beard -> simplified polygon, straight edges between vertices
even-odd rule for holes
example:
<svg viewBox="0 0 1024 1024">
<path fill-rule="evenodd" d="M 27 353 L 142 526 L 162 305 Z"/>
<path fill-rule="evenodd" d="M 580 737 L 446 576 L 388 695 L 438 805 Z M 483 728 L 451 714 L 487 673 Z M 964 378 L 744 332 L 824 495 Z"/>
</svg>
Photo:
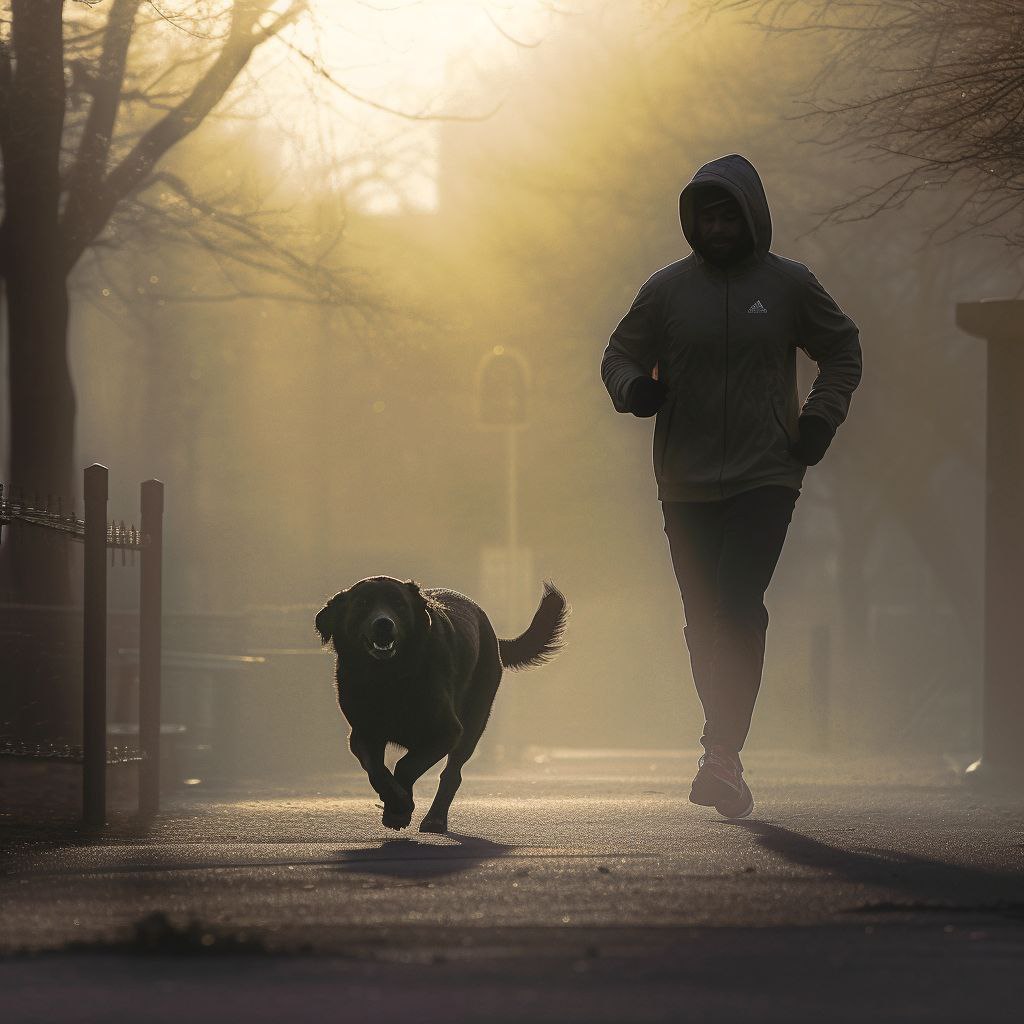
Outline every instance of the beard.
<svg viewBox="0 0 1024 1024">
<path fill-rule="evenodd" d="M 744 233 L 740 238 L 717 247 L 706 246 L 702 244 L 700 250 L 702 257 L 713 264 L 720 267 L 727 267 L 735 264 L 747 257 L 754 250 L 753 241 L 748 231 Z"/>
</svg>

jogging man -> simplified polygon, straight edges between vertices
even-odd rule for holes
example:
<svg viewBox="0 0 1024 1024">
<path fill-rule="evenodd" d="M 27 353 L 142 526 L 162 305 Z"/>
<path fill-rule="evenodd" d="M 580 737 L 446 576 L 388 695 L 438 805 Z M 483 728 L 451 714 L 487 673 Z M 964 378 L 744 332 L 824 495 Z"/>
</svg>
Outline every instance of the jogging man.
<svg viewBox="0 0 1024 1024">
<path fill-rule="evenodd" d="M 847 414 L 851 396 L 862 375 L 858 330 L 805 266 L 770 253 L 772 226 L 767 200 L 757 170 L 743 157 L 733 153 L 702 166 L 680 195 L 680 220 L 692 254 L 656 272 L 644 285 L 611 337 L 602 360 L 601 375 L 617 412 L 657 418 L 654 433 L 654 466 L 671 556 L 686 615 L 684 633 L 697 692 L 705 713 L 701 758 L 689 799 L 729 817 L 746 817 L 754 807 L 739 755 L 747 735 L 762 673 L 768 616 L 763 600 L 783 546 L 806 468 L 818 464 Z M 802 406 L 797 392 L 796 347 L 817 361 L 819 372 Z"/>
</svg>

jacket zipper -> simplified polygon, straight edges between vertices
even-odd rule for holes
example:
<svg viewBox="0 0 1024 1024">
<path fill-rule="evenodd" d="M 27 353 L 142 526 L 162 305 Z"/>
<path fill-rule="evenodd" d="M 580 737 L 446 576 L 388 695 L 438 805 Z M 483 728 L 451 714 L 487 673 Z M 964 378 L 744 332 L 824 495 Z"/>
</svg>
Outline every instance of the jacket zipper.
<svg viewBox="0 0 1024 1024">
<path fill-rule="evenodd" d="M 729 359 L 729 274 L 726 270 L 725 279 L 725 376 L 723 396 L 723 433 L 722 456 L 719 478 L 720 497 L 724 498 L 723 478 L 727 447 L 727 429 L 728 421 L 727 414 Z"/>
</svg>

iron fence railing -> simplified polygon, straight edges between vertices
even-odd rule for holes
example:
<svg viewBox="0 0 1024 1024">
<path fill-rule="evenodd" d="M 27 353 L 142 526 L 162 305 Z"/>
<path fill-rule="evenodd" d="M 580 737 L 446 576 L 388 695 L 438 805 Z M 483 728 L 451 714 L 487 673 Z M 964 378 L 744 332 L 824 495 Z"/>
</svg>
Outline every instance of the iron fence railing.
<svg viewBox="0 0 1024 1024">
<path fill-rule="evenodd" d="M 16 738 L 0 745 L 0 756 L 30 757 L 83 763 L 83 818 L 88 827 L 102 826 L 106 816 L 106 766 L 112 764 L 138 761 L 140 767 L 139 812 L 149 815 L 159 810 L 161 662 L 163 482 L 151 479 L 141 484 L 141 528 L 108 519 L 108 469 L 96 463 L 84 470 L 85 518 L 64 512 L 62 500 L 25 501 L 22 496 L 5 495 L 0 486 L 0 541 L 4 527 L 15 523 L 58 533 L 85 545 L 83 636 L 83 742 L 81 747 L 18 743 Z M 139 751 L 107 747 L 107 552 L 113 567 L 120 550 L 122 566 L 140 556 L 139 660 Z"/>
<path fill-rule="evenodd" d="M 68 763 L 82 763 L 84 759 L 84 749 L 82 745 L 45 742 L 36 743 L 4 739 L 0 741 L 0 757 L 14 758 L 35 761 L 46 761 Z M 129 745 L 115 745 L 106 748 L 105 761 L 106 765 L 136 763 L 143 761 L 145 756 L 139 748 Z"/>
<path fill-rule="evenodd" d="M 47 498 L 44 505 L 36 496 L 28 502 L 22 497 L 5 497 L 5 485 L 0 482 L 0 543 L 3 538 L 3 527 L 14 522 L 43 528 L 67 535 L 71 539 L 85 541 L 86 521 L 73 514 L 64 515 L 62 499 Z M 122 553 L 121 565 L 125 565 L 129 552 L 131 553 L 131 565 L 135 566 L 135 553 L 142 550 L 146 542 L 141 531 L 132 522 L 130 526 L 123 520 L 106 523 L 106 546 L 111 552 L 111 566 L 115 565 L 115 554 L 119 549 Z"/>
</svg>

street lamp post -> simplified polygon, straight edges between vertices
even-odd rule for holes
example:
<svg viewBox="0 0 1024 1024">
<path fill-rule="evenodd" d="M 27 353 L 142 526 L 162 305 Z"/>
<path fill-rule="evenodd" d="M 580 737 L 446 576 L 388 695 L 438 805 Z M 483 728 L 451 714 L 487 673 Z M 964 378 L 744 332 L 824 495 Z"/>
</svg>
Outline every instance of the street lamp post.
<svg viewBox="0 0 1024 1024">
<path fill-rule="evenodd" d="M 530 585 L 526 577 L 532 575 L 531 552 L 519 543 L 519 467 L 518 434 L 528 426 L 527 404 L 529 385 L 527 364 L 519 354 L 501 345 L 496 345 L 480 362 L 477 379 L 477 420 L 480 428 L 502 432 L 505 436 L 506 466 L 506 523 L 504 549 L 484 548 L 481 559 L 482 597 L 485 601 L 492 597 L 500 607 L 501 620 L 506 630 L 521 630 L 527 623 L 518 623 L 523 614 L 523 593 Z M 502 726 L 498 731 L 507 752 L 516 746 L 516 701 L 513 694 L 506 693 L 500 698 L 503 710 L 499 718 Z"/>
<path fill-rule="evenodd" d="M 961 330 L 987 341 L 987 376 L 985 524 L 984 655 L 982 698 L 982 756 L 967 769 L 967 780 L 988 786 L 1020 786 L 1024 781 L 1024 679 L 1021 616 L 1024 611 L 1024 476 L 1020 462 L 1024 445 L 1024 404 L 1021 399 L 1024 382 L 1024 300 L 988 300 L 956 304 L 956 321 Z"/>
</svg>

